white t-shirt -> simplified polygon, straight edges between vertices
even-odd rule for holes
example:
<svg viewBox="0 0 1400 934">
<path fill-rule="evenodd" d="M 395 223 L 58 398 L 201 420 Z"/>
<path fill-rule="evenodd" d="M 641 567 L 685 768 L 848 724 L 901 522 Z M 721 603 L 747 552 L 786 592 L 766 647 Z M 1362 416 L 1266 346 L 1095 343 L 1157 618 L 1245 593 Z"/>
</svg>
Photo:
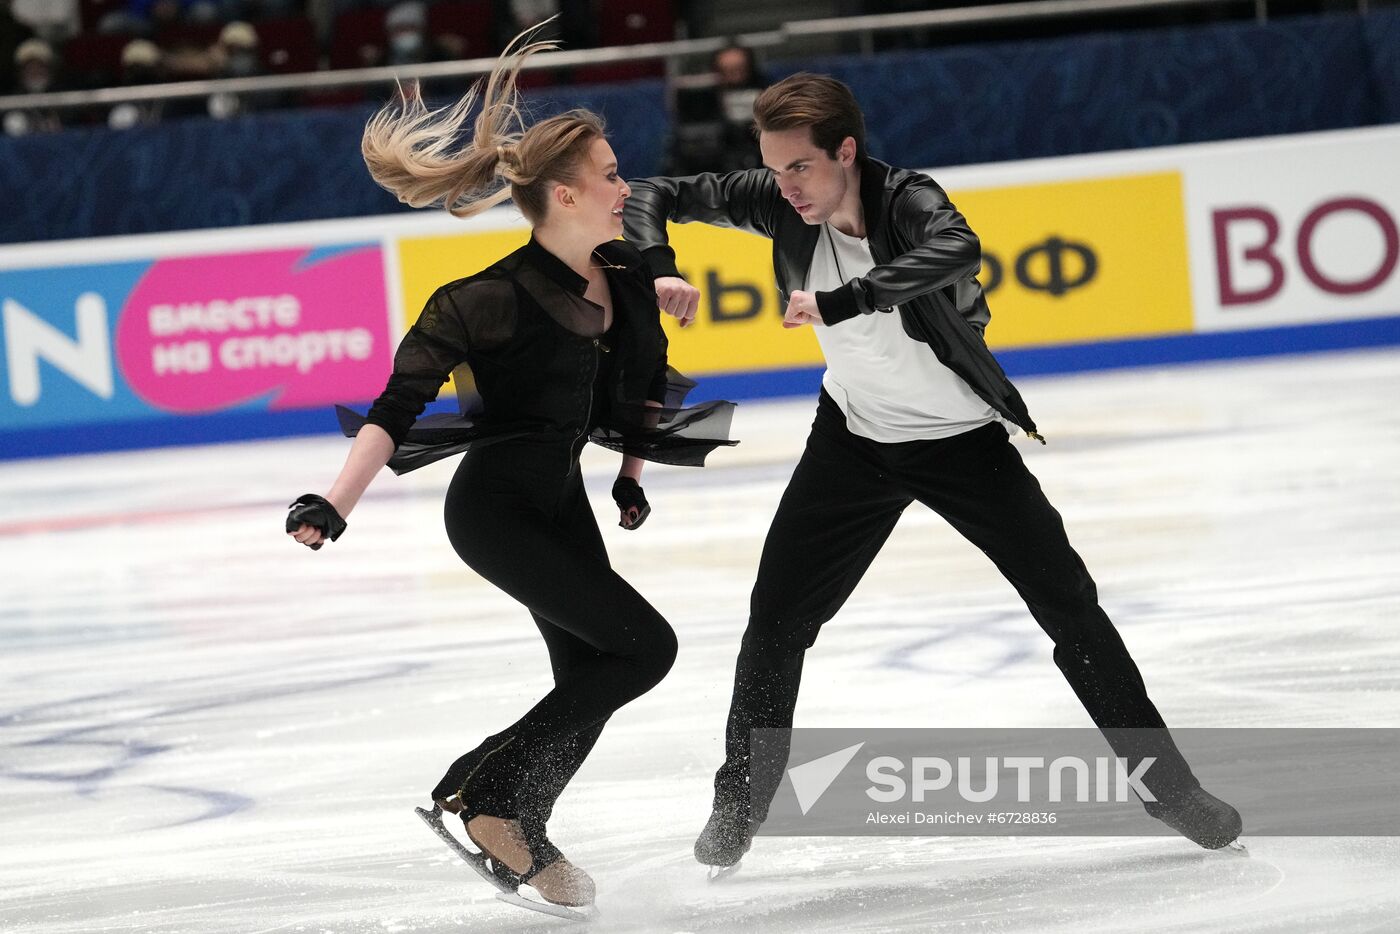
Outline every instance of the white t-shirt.
<svg viewBox="0 0 1400 934">
<path fill-rule="evenodd" d="M 995 421 L 1004 422 L 958 375 L 941 363 L 928 345 L 905 334 L 898 308 L 889 311 L 858 315 L 834 325 L 814 327 L 828 366 L 822 384 L 845 414 L 849 431 L 871 440 L 888 443 L 947 438 Z M 875 264 L 866 239 L 848 236 L 825 223 L 808 273 L 807 291 L 832 291 L 854 278 L 865 276 Z"/>
</svg>

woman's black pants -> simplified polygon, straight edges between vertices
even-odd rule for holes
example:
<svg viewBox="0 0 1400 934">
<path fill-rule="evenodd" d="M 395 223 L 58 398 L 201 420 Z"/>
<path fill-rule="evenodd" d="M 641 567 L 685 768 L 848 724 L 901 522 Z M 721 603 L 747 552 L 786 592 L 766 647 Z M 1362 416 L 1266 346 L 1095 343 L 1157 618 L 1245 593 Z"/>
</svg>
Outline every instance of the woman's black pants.
<svg viewBox="0 0 1400 934">
<path fill-rule="evenodd" d="M 662 680 L 675 659 L 677 643 L 669 623 L 612 569 L 586 494 L 571 443 L 514 441 L 470 451 L 460 465 L 446 495 L 445 514 L 448 537 L 460 557 L 477 573 L 527 607 L 547 645 L 555 687 L 519 719 L 455 761 L 432 794 L 436 799 L 460 794 L 467 813 L 519 819 L 533 850 L 544 844 L 544 826 L 559 795 L 585 759 L 612 713 Z M 548 862 L 552 854 L 535 853 L 537 863 Z"/>
</svg>

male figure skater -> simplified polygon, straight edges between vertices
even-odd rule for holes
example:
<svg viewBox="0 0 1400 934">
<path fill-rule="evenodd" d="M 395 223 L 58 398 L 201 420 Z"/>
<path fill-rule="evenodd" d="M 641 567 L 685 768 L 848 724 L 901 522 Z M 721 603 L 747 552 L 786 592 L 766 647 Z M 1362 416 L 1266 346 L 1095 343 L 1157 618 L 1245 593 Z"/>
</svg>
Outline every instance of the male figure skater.
<svg viewBox="0 0 1400 934">
<path fill-rule="evenodd" d="M 782 777 L 785 756 L 757 760 L 750 756 L 750 729 L 791 727 L 804 655 L 856 586 L 907 506 L 916 500 L 934 510 L 997 565 L 1054 643 L 1053 658 L 1097 726 L 1131 768 L 1147 754 L 1157 758 L 1143 781 L 1157 801 L 1145 803 L 1149 813 L 1205 848 L 1221 848 L 1235 841 L 1242 827 L 1237 810 L 1204 791 L 1177 750 L 1119 634 L 1098 604 L 1095 582 L 1069 543 L 1060 517 L 1007 438 L 1018 429 L 1043 443 L 1025 405 L 982 340 L 990 314 L 978 280 L 980 242 L 938 185 L 925 175 L 884 164 L 866 154 L 863 115 L 848 86 L 829 77 L 800 73 L 769 88 L 755 101 L 755 122 L 765 169 L 633 181 L 623 232 L 648 258 L 661 308 L 687 325 L 696 312 L 699 292 L 679 277 L 665 222 L 698 222 L 742 229 L 771 238 L 777 284 L 786 301 L 784 327 L 814 325 L 827 365 L 813 428 L 766 537 L 737 664 L 723 763 L 716 776 L 713 812 L 694 849 L 700 863 L 731 867 L 747 851 Z"/>
</svg>

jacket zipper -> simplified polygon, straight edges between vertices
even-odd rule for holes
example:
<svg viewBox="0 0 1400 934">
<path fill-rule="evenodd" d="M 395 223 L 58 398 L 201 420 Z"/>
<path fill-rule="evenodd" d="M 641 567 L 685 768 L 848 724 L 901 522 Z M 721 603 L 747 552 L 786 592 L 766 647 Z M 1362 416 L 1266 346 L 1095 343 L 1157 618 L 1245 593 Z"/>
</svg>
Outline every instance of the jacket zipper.
<svg viewBox="0 0 1400 934">
<path fill-rule="evenodd" d="M 592 374 L 588 384 L 588 404 L 582 429 L 571 442 L 565 476 L 571 472 L 575 457 L 574 446 L 588 433 L 591 417 L 593 396 L 596 389 L 595 385 L 600 361 L 600 352 L 610 352 L 610 349 L 597 338 L 593 338 L 592 343 L 594 349 Z M 580 444 L 578 453 L 581 453 L 582 446 Z"/>
</svg>

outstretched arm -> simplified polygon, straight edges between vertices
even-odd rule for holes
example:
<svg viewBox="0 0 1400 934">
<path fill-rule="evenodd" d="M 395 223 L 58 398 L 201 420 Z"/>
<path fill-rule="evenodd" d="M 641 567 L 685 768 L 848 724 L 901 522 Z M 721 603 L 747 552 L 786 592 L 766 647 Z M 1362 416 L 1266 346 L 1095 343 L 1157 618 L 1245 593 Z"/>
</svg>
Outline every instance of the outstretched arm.
<svg viewBox="0 0 1400 934">
<path fill-rule="evenodd" d="M 318 549 L 323 541 L 339 534 L 330 530 L 337 525 L 343 530 L 344 521 L 381 468 L 387 463 L 417 417 L 438 394 L 450 371 L 466 357 L 467 337 L 462 318 L 451 298 L 440 291 L 431 297 L 416 322 L 402 340 L 395 355 L 394 370 L 383 393 L 376 400 L 354 440 L 342 470 L 320 504 L 316 495 L 308 494 L 295 503 L 287 523 L 287 532 L 298 542 Z M 302 517 L 310 521 L 295 522 Z"/>
<path fill-rule="evenodd" d="M 624 210 L 624 237 L 643 253 L 654 277 L 678 277 L 674 252 L 669 246 L 666 228 L 667 221 L 678 223 L 700 222 L 747 231 L 771 238 L 777 213 L 783 203 L 777 184 L 767 169 L 752 169 L 724 174 L 707 173 L 680 178 L 656 177 L 628 182 L 632 192 Z"/>
<path fill-rule="evenodd" d="M 349 515 L 371 482 L 392 455 L 396 446 L 387 432 L 377 424 L 366 424 L 356 436 L 340 473 L 325 497 L 342 519 Z M 297 542 L 310 546 L 320 544 L 327 536 L 319 527 L 302 523 L 297 530 L 288 532 Z"/>
</svg>

